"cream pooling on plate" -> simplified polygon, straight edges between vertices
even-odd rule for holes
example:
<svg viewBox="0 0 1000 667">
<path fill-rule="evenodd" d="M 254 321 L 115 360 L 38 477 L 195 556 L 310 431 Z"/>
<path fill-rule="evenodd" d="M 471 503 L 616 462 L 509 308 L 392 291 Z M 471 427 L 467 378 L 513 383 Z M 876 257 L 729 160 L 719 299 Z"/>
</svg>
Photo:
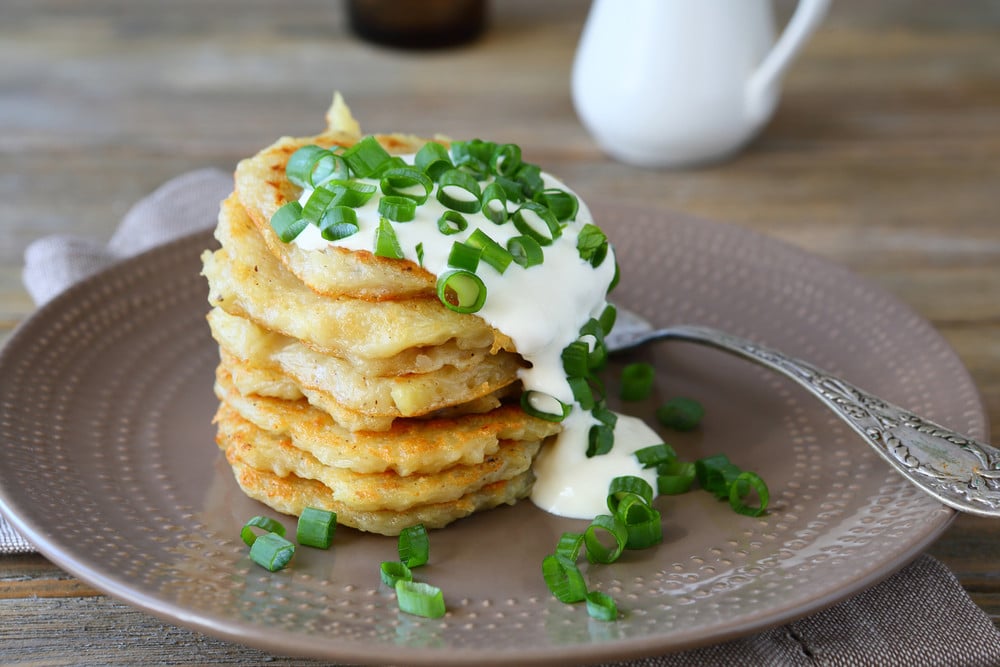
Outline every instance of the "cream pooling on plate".
<svg viewBox="0 0 1000 667">
<path fill-rule="evenodd" d="M 573 407 L 569 416 L 563 421 L 564 431 L 548 449 L 546 466 L 536 466 L 537 483 L 531 499 L 544 510 L 566 516 L 581 516 L 598 501 L 603 504 L 610 479 L 619 474 L 641 474 L 640 466 L 630 454 L 626 457 L 632 462 L 603 467 L 607 470 L 628 468 L 629 472 L 616 472 L 602 481 L 557 473 L 561 457 L 570 462 L 585 455 L 589 427 L 597 421 L 575 403 L 560 356 L 565 347 L 580 338 L 580 328 L 603 312 L 607 305 L 606 294 L 616 272 L 613 251 L 596 268 L 580 256 L 577 244 L 580 229 L 594 221 L 587 206 L 581 201 L 575 219 L 564 226 L 561 235 L 544 248 L 544 262 L 525 268 L 513 262 L 503 274 L 482 261 L 475 272 L 486 287 L 486 303 L 474 314 L 512 339 L 519 354 L 532 366 L 518 372 L 525 390 L 547 394 Z M 439 232 L 438 220 L 448 209 L 432 195 L 417 207 L 413 221 L 391 223 L 405 257 L 437 276 L 449 270 L 448 258 L 454 242 L 463 242 L 478 228 L 502 246 L 521 233 L 510 221 L 497 225 L 480 212 L 463 214 L 469 224 L 466 230 L 448 235 Z M 333 242 L 323 238 L 317 225 L 308 225 L 292 242 L 304 250 L 319 251 L 332 245 L 359 251 L 371 251 L 380 218 L 377 195 L 356 209 L 358 232 Z M 542 173 L 544 187 L 573 192 L 550 174 Z M 622 458 L 620 446 L 602 458 L 606 463 Z M 313 190 L 305 187 L 299 201 L 304 207 Z M 379 187 L 377 179 L 353 179 Z M 414 155 L 403 155 L 406 164 L 414 163 Z M 509 213 L 517 209 L 518 203 L 508 202 Z"/>
</svg>

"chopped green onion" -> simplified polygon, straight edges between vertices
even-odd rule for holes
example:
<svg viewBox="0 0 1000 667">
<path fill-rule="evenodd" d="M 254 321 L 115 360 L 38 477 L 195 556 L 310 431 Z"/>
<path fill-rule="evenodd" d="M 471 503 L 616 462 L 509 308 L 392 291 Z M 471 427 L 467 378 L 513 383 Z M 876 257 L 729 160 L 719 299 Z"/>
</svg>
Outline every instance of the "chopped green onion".
<svg viewBox="0 0 1000 667">
<path fill-rule="evenodd" d="M 525 197 L 523 186 L 517 181 L 502 175 L 497 175 L 492 183 L 503 188 L 507 201 L 516 203 L 524 201 Z"/>
<path fill-rule="evenodd" d="M 641 477 L 630 475 L 626 475 L 613 478 L 609 485 L 607 500 L 607 506 L 612 513 L 615 513 L 621 500 L 627 495 L 636 495 L 648 504 L 652 503 L 654 495 L 653 489 L 647 481 Z"/>
<path fill-rule="evenodd" d="M 597 318 L 604 336 L 609 335 L 612 330 L 617 318 L 617 311 L 614 305 L 608 304 L 602 312 L 601 316 Z"/>
<path fill-rule="evenodd" d="M 696 477 L 695 464 L 690 462 L 674 461 L 672 462 L 658 465 L 657 490 L 660 495 L 675 495 L 688 492 Z"/>
<path fill-rule="evenodd" d="M 442 173 L 453 168 L 453 165 L 447 150 L 442 144 L 435 142 L 428 142 L 419 150 L 415 156 L 414 165 L 426 173 L 432 180 L 437 181 Z"/>
<path fill-rule="evenodd" d="M 590 342 L 590 352 L 588 358 L 588 364 L 591 370 L 596 372 L 603 370 L 606 365 L 608 353 L 606 345 L 604 341 L 604 333 L 602 324 L 596 318 L 591 318 L 581 327 L 580 332 L 581 338 Z"/>
<path fill-rule="evenodd" d="M 302 212 L 302 218 L 312 223 L 317 224 L 322 216 L 333 201 L 335 197 L 335 193 L 331 190 L 325 187 L 316 187 L 309 196 Z"/>
<path fill-rule="evenodd" d="M 368 178 L 377 172 L 385 162 L 390 160 L 391 156 L 378 142 L 373 136 L 367 136 L 341 153 L 354 175 L 359 178 Z"/>
<path fill-rule="evenodd" d="M 535 202 L 526 202 L 513 214 L 513 222 L 519 232 L 532 238 L 542 246 L 551 245 L 553 241 L 561 235 L 561 226 L 551 211 L 542 205 Z"/>
<path fill-rule="evenodd" d="M 589 616 L 597 620 L 604 621 L 613 621 L 617 619 L 618 615 L 618 610 L 614 599 L 608 595 L 598 591 L 592 591 L 586 594 L 586 605 Z"/>
<path fill-rule="evenodd" d="M 587 551 L 587 557 L 590 562 L 607 564 L 616 561 L 620 556 L 626 545 L 628 538 L 627 528 L 617 516 L 609 515 L 597 515 L 584 532 L 584 539 Z M 608 535 L 614 543 L 609 546 L 605 544 L 598 535 L 602 533 Z"/>
<path fill-rule="evenodd" d="M 375 193 L 377 189 L 373 184 L 349 180 L 336 179 L 327 181 L 322 186 L 334 192 L 334 198 L 330 205 L 340 205 L 355 208 L 362 206 L 368 202 Z"/>
<path fill-rule="evenodd" d="M 274 519 L 263 516 L 254 516 L 245 523 L 241 531 L 241 537 L 245 544 L 249 546 L 253 545 L 258 536 L 252 528 L 259 528 L 265 532 L 272 532 L 281 536 L 285 536 L 285 529 L 284 525 Z"/>
<path fill-rule="evenodd" d="M 383 583 L 393 589 L 398 581 L 412 581 L 413 577 L 410 568 L 403 563 L 398 561 L 385 561 L 380 564 L 380 578 Z"/>
<path fill-rule="evenodd" d="M 439 218 L 437 222 L 438 229 L 442 234 L 449 235 L 455 234 L 465 230 L 468 226 L 468 222 L 464 216 L 459 212 L 451 210 L 446 210 Z"/>
<path fill-rule="evenodd" d="M 332 542 L 337 525 L 337 516 L 335 512 L 307 506 L 300 515 L 298 520 L 296 538 L 300 545 L 328 549 Z"/>
<path fill-rule="evenodd" d="M 459 142 L 453 142 L 451 146 L 451 153 L 455 166 L 478 179 L 485 179 L 490 173 L 490 164 L 496 148 L 496 143 L 474 139 L 469 141 Z"/>
<path fill-rule="evenodd" d="M 638 401 L 648 398 L 652 392 L 655 375 L 655 368 L 647 362 L 637 362 L 626 365 L 622 370 L 621 379 L 620 397 L 627 401 Z"/>
<path fill-rule="evenodd" d="M 257 538 L 251 546 L 249 556 L 252 561 L 272 572 L 282 569 L 289 563 L 295 552 L 294 544 L 275 532 L 269 532 Z"/>
<path fill-rule="evenodd" d="M 319 222 L 319 227 L 323 238 L 330 241 L 336 241 L 350 236 L 358 232 L 359 228 L 356 211 L 346 206 L 331 206 L 322 216 Z"/>
<path fill-rule="evenodd" d="M 567 381 L 571 389 L 576 403 L 584 410 L 592 410 L 596 403 L 593 389 L 587 378 L 575 376 L 568 376 Z"/>
<path fill-rule="evenodd" d="M 586 583 L 574 560 L 564 555 L 557 553 L 546 556 L 542 562 L 542 569 L 543 577 L 550 591 L 559 601 L 569 604 L 584 600 L 587 592 Z"/>
<path fill-rule="evenodd" d="M 588 223 L 580 230 L 577 241 L 577 247 L 580 257 L 591 264 L 595 268 L 599 267 L 608 254 L 609 246 L 607 238 L 603 231 L 595 225 Z"/>
<path fill-rule="evenodd" d="M 532 198 L 544 189 L 544 181 L 541 175 L 541 169 L 536 165 L 523 163 L 514 175 L 514 179 L 520 184 L 526 196 Z"/>
<path fill-rule="evenodd" d="M 561 358 L 564 371 L 568 377 L 586 377 L 590 375 L 589 359 L 591 350 L 586 341 L 578 340 L 571 343 L 564 348 L 561 354 Z"/>
<path fill-rule="evenodd" d="M 749 516 L 759 516 L 765 513 L 769 500 L 769 493 L 767 485 L 755 472 L 744 471 L 737 476 L 730 486 L 728 496 L 730 505 L 737 513 Z M 758 499 L 758 507 L 753 507 L 748 505 L 743 501 L 749 494 L 751 490 L 757 493 Z"/>
<path fill-rule="evenodd" d="M 286 175 L 292 183 L 304 188 L 317 186 L 332 178 L 348 178 L 348 167 L 342 156 L 331 151 L 315 145 L 308 145 L 300 148 L 293 153 L 286 164 Z"/>
<path fill-rule="evenodd" d="M 653 468 L 677 459 L 676 451 L 670 445 L 663 443 L 646 447 L 635 451 L 634 455 L 643 468 Z"/>
<path fill-rule="evenodd" d="M 644 549 L 662 542 L 662 526 L 660 513 L 649 504 L 645 498 L 633 493 L 627 493 L 622 498 L 615 511 L 615 515 L 625 525 L 627 532 L 626 548 L 632 550 Z"/>
<path fill-rule="evenodd" d="M 448 265 L 453 267 L 471 272 L 475 272 L 482 254 L 482 250 L 470 244 L 459 242 L 454 242 L 448 257 Z"/>
<path fill-rule="evenodd" d="M 481 210 L 481 190 L 479 184 L 473 176 L 457 169 L 452 169 L 442 174 L 439 180 L 439 185 L 436 196 L 439 202 L 447 208 L 464 213 L 475 213 Z"/>
<path fill-rule="evenodd" d="M 398 553 L 400 561 L 408 567 L 412 568 L 427 564 L 429 557 L 429 541 L 426 529 L 422 523 L 405 528 L 401 531 L 398 538 Z"/>
<path fill-rule="evenodd" d="M 482 260 L 498 271 L 502 275 L 513 260 L 512 254 L 481 230 L 477 228 L 466 240 L 466 244 L 480 249 L 482 253 Z"/>
<path fill-rule="evenodd" d="M 564 403 L 554 397 L 539 391 L 529 390 L 521 394 L 521 406 L 524 411 L 531 416 L 553 422 L 560 422 L 568 416 L 573 406 Z"/>
<path fill-rule="evenodd" d="M 379 225 L 376 229 L 374 244 L 374 254 L 377 256 L 395 259 L 403 259 L 404 255 L 403 251 L 395 232 L 389 220 L 381 216 Z"/>
<path fill-rule="evenodd" d="M 442 592 L 440 588 L 424 583 L 402 580 L 398 580 L 395 585 L 398 606 L 400 610 L 406 613 L 429 618 L 439 618 L 445 615 L 446 608 Z"/>
<path fill-rule="evenodd" d="M 576 196 L 563 190 L 555 188 L 547 188 L 536 194 L 533 198 L 533 200 L 547 207 L 560 222 L 574 220 L 577 214 L 579 207 L 579 202 Z"/>
<path fill-rule="evenodd" d="M 487 186 L 483 192 L 482 199 L 482 213 L 494 223 L 499 225 L 507 222 L 509 215 L 507 207 L 507 195 L 505 189 L 500 185 L 494 182 Z"/>
<path fill-rule="evenodd" d="M 533 238 L 526 235 L 511 237 L 507 243 L 507 249 L 511 254 L 514 262 L 525 268 L 537 265 L 542 264 L 544 259 L 543 251 L 541 245 Z"/>
<path fill-rule="evenodd" d="M 743 472 L 739 466 L 731 463 L 728 463 L 717 467 L 713 467 L 707 470 L 704 475 L 704 481 L 702 485 L 704 489 L 714 494 L 717 498 L 722 499 L 728 498 L 730 494 L 730 488 L 738 476 Z"/>
<path fill-rule="evenodd" d="M 699 459 L 694 462 L 697 481 L 702 487 L 706 486 L 708 475 L 713 471 L 721 468 L 731 463 L 726 454 L 718 454 Z"/>
<path fill-rule="evenodd" d="M 417 204 L 422 204 L 426 201 L 433 189 L 433 181 L 427 174 L 416 168 L 407 166 L 389 169 L 383 173 L 380 183 L 380 187 L 384 195 L 409 198 Z"/>
<path fill-rule="evenodd" d="M 620 281 L 620 266 L 616 259 L 615 265 L 615 269 L 612 280 L 609 284 L 607 291 L 608 295 L 616 288 Z"/>
<path fill-rule="evenodd" d="M 415 250 L 419 265 L 423 267 L 424 257 L 424 247 L 422 242 L 418 242 L 416 246 L 415 245 Z"/>
<path fill-rule="evenodd" d="M 556 548 L 556 554 L 561 555 L 569 559 L 570 561 L 575 562 L 579 556 L 580 551 L 584 543 L 584 537 L 582 533 L 564 532 L 561 536 Z"/>
<path fill-rule="evenodd" d="M 504 176 L 512 176 L 516 174 L 522 163 L 522 156 L 520 146 L 508 143 L 497 146 L 490 159 L 490 166 L 493 173 Z"/>
<path fill-rule="evenodd" d="M 442 273 L 438 278 L 436 284 L 438 298 L 447 308 L 460 313 L 474 313 L 481 309 L 486 300 L 487 290 L 481 279 L 473 273 L 465 270 L 457 269 Z"/>
<path fill-rule="evenodd" d="M 617 422 L 617 414 L 603 406 L 599 406 L 592 411 L 592 415 L 600 422 L 589 429 L 588 436 L 588 448 L 585 456 L 589 458 L 610 452 L 614 444 L 614 429 Z"/>
<path fill-rule="evenodd" d="M 656 410 L 657 420 L 663 425 L 678 431 L 690 431 L 698 426 L 704 414 L 704 408 L 700 403 L 692 399 L 681 397 L 671 399 Z"/>
<path fill-rule="evenodd" d="M 390 195 L 382 197 L 378 203 L 378 211 L 380 215 L 393 221 L 400 222 L 407 222 L 413 220 L 416 214 L 417 203 L 414 200 L 404 196 Z"/>
<path fill-rule="evenodd" d="M 381 163 L 379 166 L 371 176 L 374 179 L 381 180 L 384 174 L 393 169 L 406 168 L 410 169 L 414 168 L 407 164 L 403 158 L 399 156 L 390 156 L 390 158 Z"/>
<path fill-rule="evenodd" d="M 272 228 L 281 241 L 285 243 L 289 243 L 295 239 L 305 228 L 309 224 L 308 220 L 302 219 L 302 207 L 296 200 L 285 204 L 276 211 L 272 217 L 270 223 Z"/>
</svg>

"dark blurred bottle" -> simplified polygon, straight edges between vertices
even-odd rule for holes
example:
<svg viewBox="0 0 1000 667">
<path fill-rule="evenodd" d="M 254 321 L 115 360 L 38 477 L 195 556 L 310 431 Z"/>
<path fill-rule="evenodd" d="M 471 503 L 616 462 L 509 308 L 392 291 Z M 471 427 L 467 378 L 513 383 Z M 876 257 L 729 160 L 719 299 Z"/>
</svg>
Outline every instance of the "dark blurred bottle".
<svg viewBox="0 0 1000 667">
<path fill-rule="evenodd" d="M 450 47 L 471 42 L 482 34 L 486 26 L 487 0 L 347 0 L 349 22 L 352 30 L 359 36 L 369 41 L 398 48 L 428 49 Z"/>
</svg>

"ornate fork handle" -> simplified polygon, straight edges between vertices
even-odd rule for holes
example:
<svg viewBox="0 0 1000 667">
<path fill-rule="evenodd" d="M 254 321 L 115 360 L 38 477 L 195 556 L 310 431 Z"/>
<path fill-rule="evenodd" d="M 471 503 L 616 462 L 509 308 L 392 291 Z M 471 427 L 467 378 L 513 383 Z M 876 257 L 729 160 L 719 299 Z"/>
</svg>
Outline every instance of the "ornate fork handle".
<svg viewBox="0 0 1000 667">
<path fill-rule="evenodd" d="M 709 328 L 697 326 L 676 326 L 645 333 L 618 350 L 668 338 L 704 344 L 736 355 L 781 373 L 795 381 L 819 398 L 849 425 L 890 464 L 912 483 L 943 503 L 958 510 L 983 516 L 1000 517 L 1000 450 L 938 425 L 869 393 L 808 363 L 733 335 Z"/>
</svg>

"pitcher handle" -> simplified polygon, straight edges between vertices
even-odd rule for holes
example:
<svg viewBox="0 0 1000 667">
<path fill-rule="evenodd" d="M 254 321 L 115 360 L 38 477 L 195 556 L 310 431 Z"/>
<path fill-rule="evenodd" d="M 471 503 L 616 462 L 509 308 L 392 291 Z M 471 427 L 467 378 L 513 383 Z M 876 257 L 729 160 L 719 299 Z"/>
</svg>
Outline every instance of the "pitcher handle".
<svg viewBox="0 0 1000 667">
<path fill-rule="evenodd" d="M 747 108 L 752 118 L 764 119 L 771 111 L 768 93 L 784 73 L 809 36 L 813 33 L 822 21 L 830 4 L 830 0 L 799 0 L 797 7 L 780 37 L 773 47 L 748 80 L 746 90 Z"/>
</svg>

